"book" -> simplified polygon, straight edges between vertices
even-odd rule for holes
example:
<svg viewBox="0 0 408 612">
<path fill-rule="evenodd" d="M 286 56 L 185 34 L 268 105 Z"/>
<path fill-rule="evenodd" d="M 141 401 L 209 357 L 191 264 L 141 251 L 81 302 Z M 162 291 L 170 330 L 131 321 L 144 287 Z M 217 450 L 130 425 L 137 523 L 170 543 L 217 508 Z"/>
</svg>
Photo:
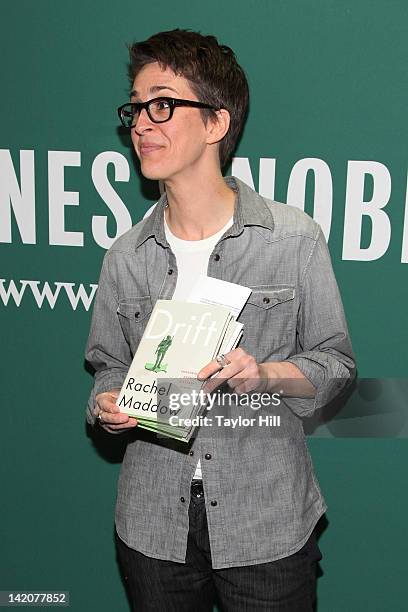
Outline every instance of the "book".
<svg viewBox="0 0 408 612">
<path fill-rule="evenodd" d="M 170 418 L 176 414 L 181 422 L 186 419 L 193 420 L 205 407 L 198 400 L 197 395 L 205 382 L 196 380 L 198 372 L 219 354 L 232 349 L 238 341 L 242 330 L 242 324 L 236 322 L 230 308 L 217 304 L 197 303 L 173 300 L 157 300 L 116 402 L 122 412 L 137 418 L 140 427 L 187 442 L 195 429 L 193 425 L 181 426 L 172 425 Z M 182 396 L 191 398 L 176 408 L 171 406 L 173 398 Z"/>
</svg>

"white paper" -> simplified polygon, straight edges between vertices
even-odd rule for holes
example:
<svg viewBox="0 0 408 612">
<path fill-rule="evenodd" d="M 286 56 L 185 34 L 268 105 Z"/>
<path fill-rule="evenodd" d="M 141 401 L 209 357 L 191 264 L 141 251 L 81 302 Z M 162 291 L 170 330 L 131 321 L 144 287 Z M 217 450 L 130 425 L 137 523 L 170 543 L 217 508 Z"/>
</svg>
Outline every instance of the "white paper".
<svg viewBox="0 0 408 612">
<path fill-rule="evenodd" d="M 221 305 L 229 308 L 235 319 L 237 319 L 252 291 L 250 288 L 211 277 L 204 276 L 200 276 L 192 288 L 190 293 L 187 297 L 187 301 L 192 302 Z"/>
</svg>

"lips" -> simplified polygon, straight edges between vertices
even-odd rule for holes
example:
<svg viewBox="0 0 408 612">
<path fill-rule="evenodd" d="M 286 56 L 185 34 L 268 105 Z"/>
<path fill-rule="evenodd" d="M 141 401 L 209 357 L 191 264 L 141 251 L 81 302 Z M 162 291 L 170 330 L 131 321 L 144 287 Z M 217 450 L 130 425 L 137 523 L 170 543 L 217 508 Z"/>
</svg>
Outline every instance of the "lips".
<svg viewBox="0 0 408 612">
<path fill-rule="evenodd" d="M 162 148 L 162 146 L 151 143 L 142 143 L 144 144 L 140 145 L 139 150 L 141 155 L 146 155 Z"/>
</svg>

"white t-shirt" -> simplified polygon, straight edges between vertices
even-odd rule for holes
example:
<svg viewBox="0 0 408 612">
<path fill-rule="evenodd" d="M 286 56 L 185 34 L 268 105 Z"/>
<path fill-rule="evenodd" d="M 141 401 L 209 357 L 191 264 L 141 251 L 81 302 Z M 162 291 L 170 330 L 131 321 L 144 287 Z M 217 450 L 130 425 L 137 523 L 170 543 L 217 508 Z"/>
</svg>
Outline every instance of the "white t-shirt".
<svg viewBox="0 0 408 612">
<path fill-rule="evenodd" d="M 200 240 L 192 241 L 180 239 L 173 234 L 167 224 L 164 217 L 164 225 L 166 238 L 176 258 L 178 274 L 176 288 L 172 299 L 184 300 L 190 292 L 193 282 L 201 275 L 207 276 L 207 271 L 209 258 L 215 246 L 226 230 L 232 226 L 233 222 L 233 217 L 231 217 L 224 227 L 210 237 Z M 199 459 L 193 479 L 202 479 L 201 464 Z"/>
</svg>

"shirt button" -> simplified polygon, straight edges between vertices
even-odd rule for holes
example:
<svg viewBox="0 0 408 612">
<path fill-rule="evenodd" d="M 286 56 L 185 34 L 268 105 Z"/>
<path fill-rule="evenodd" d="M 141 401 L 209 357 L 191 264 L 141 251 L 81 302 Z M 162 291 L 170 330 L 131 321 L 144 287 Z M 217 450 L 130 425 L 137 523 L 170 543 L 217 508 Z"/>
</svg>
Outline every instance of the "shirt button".
<svg viewBox="0 0 408 612">
<path fill-rule="evenodd" d="M 218 253 L 214 255 L 214 259 L 215 261 L 219 261 L 220 260 L 220 256 Z"/>
<path fill-rule="evenodd" d="M 270 298 L 266 297 L 265 298 L 264 296 L 263 301 L 265 304 L 269 304 L 270 302 Z"/>
<path fill-rule="evenodd" d="M 134 316 L 136 317 L 134 318 L 138 318 L 140 314 L 140 312 L 135 312 Z"/>
<path fill-rule="evenodd" d="M 205 455 L 205 459 L 210 460 L 212 456 L 210 453 L 206 453 Z"/>
<path fill-rule="evenodd" d="M 192 449 L 189 453 L 190 456 L 193 456 L 194 455 L 194 451 Z"/>
<path fill-rule="evenodd" d="M 213 500 L 210 502 L 211 506 L 215 506 L 213 507 L 217 506 L 217 501 L 215 500 Z"/>
<path fill-rule="evenodd" d="M 173 273 L 173 269 L 169 269 L 168 271 L 168 275 L 172 275 Z"/>
<path fill-rule="evenodd" d="M 181 498 L 180 496 L 180 501 L 184 503 L 185 502 L 185 498 L 182 496 Z"/>
</svg>

